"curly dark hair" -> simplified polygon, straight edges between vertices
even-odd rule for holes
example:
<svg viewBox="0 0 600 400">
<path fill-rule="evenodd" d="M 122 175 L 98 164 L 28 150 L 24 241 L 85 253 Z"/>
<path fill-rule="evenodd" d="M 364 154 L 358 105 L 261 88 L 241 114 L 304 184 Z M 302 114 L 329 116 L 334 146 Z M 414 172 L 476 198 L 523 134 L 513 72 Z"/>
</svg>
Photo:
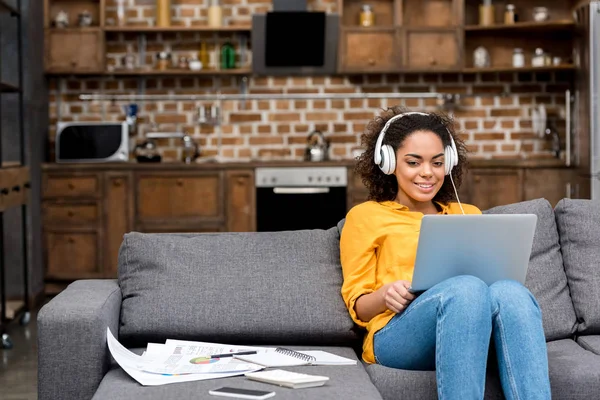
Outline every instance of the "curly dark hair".
<svg viewBox="0 0 600 400">
<path fill-rule="evenodd" d="M 361 142 L 365 150 L 358 159 L 355 168 L 355 172 L 362 177 L 362 181 L 369 191 L 368 199 L 380 202 L 384 201 L 395 200 L 398 192 L 398 183 L 395 175 L 385 175 L 374 161 L 375 147 L 379 134 L 388 120 L 396 115 L 408 112 L 404 107 L 394 106 L 384 110 L 376 117 L 368 123 L 361 137 Z M 452 118 L 442 113 L 429 113 L 429 115 L 409 115 L 394 121 L 387 130 L 382 144 L 387 144 L 393 147 L 395 154 L 406 138 L 416 131 L 423 130 L 432 131 L 440 137 L 445 148 L 450 145 L 449 133 L 453 136 L 458 154 L 458 165 L 453 168 L 451 174 L 458 191 L 461 184 L 463 174 L 467 166 L 467 149 L 464 142 L 456 134 Z M 450 179 L 445 179 L 443 184 L 433 200 L 445 204 L 457 199 Z"/>
</svg>

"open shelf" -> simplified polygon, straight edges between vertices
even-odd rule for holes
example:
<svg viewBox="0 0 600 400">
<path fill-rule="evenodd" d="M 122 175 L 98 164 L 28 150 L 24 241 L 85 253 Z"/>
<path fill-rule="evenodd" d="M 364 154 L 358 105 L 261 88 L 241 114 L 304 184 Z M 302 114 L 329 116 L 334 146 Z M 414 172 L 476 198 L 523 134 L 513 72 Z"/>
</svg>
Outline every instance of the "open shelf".
<svg viewBox="0 0 600 400">
<path fill-rule="evenodd" d="M 498 24 L 489 26 L 473 25 L 465 26 L 465 32 L 486 32 L 490 31 L 494 32 L 503 31 L 546 31 L 555 31 L 561 29 L 571 29 L 575 27 L 575 22 L 571 20 L 563 20 L 559 21 L 537 22 L 518 22 L 514 24 Z"/>
<path fill-rule="evenodd" d="M 242 75 L 251 74 L 252 70 L 249 68 L 238 68 L 236 69 L 208 69 L 195 71 L 183 69 L 172 69 L 163 71 L 157 70 L 122 70 L 108 71 L 103 74 L 104 75 L 133 76 L 184 76 L 207 75 Z"/>
<path fill-rule="evenodd" d="M 566 64 L 564 65 L 553 66 L 537 67 L 532 67 L 530 66 L 518 68 L 509 66 L 503 67 L 505 66 L 482 68 L 465 68 L 460 72 L 467 73 L 475 73 L 498 72 L 520 72 L 553 71 L 568 71 L 575 70 L 575 66 L 571 64 Z"/>
<path fill-rule="evenodd" d="M 7 0 L 0 0 L 0 13 L 7 12 L 8 12 L 14 15 L 20 15 L 18 11 L 14 6 L 10 5 L 5 1 Z"/>
<path fill-rule="evenodd" d="M 245 32 L 249 33 L 251 30 L 251 26 L 245 26 L 242 25 L 238 26 L 227 26 L 215 28 L 216 27 L 200 26 L 178 26 L 162 27 L 140 26 L 111 26 L 103 28 L 106 32 L 141 33 L 179 32 Z"/>
<path fill-rule="evenodd" d="M 19 92 L 19 88 L 17 86 L 3 82 L 0 82 L 0 93 L 14 93 Z"/>
</svg>

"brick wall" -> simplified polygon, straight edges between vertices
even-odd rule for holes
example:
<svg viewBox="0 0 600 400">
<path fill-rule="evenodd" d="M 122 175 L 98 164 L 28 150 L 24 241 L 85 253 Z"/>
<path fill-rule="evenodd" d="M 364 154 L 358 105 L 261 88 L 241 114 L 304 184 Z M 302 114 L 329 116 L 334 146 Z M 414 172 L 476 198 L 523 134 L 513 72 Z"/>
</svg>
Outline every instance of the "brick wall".
<svg viewBox="0 0 600 400">
<path fill-rule="evenodd" d="M 564 138 L 565 90 L 571 88 L 572 74 L 568 72 L 538 72 L 532 73 L 436 74 L 395 74 L 299 77 L 249 77 L 248 82 L 249 93 L 319 93 L 430 92 L 452 93 L 463 95 L 454 113 L 474 158 L 519 158 L 552 157 L 549 140 L 537 137 L 532 133 L 531 106 L 544 103 Z M 367 122 L 382 108 L 399 103 L 411 109 L 433 111 L 439 109 L 436 99 L 364 99 L 329 100 L 280 100 L 239 102 L 225 101 L 221 103 L 221 122 L 219 126 L 197 124 L 197 108 L 210 103 L 186 101 L 138 101 L 140 116 L 137 140 L 141 141 L 147 132 L 157 129 L 161 131 L 186 131 L 200 144 L 203 157 L 218 155 L 227 160 L 302 159 L 307 135 L 315 129 L 322 130 L 331 142 L 331 159 L 352 159 L 352 151 L 360 148 L 360 136 Z M 80 93 L 122 94 L 189 94 L 240 93 L 242 76 L 211 75 L 207 76 L 130 78 L 126 77 L 52 78 L 50 84 L 50 143 L 54 138 L 56 121 L 121 121 L 124 117 L 123 102 L 95 101 L 79 101 Z M 147 34 L 146 57 L 142 64 L 152 64 L 156 53 L 167 48 L 180 56 L 196 50 L 198 41 L 207 40 L 204 33 Z M 270 10 L 270 2 L 254 0 L 221 0 L 227 25 L 249 23 L 251 13 Z M 205 23 L 208 0 L 173 0 L 173 24 L 191 25 Z M 128 51 L 137 54 L 137 35 L 109 33 L 107 37 L 107 64 L 118 69 Z M 128 4 L 128 23 L 152 25 L 154 0 L 126 0 Z M 180 158 L 179 142 L 173 138 L 159 141 L 164 160 L 176 160 Z M 309 1 L 310 9 L 336 11 L 336 0 Z M 107 18 L 111 18 L 116 0 L 107 0 Z M 232 38 L 225 33 L 212 38 L 215 44 Z M 216 62 L 216 54 L 212 51 L 211 62 Z"/>
</svg>

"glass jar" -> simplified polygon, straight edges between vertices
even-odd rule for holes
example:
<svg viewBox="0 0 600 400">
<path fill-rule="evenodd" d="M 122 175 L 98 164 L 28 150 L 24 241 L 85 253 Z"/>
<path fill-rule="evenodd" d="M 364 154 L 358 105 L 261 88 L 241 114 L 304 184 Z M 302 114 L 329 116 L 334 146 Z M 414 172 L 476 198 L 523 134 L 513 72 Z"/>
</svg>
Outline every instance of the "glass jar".
<svg viewBox="0 0 600 400">
<path fill-rule="evenodd" d="M 164 51 L 157 54 L 157 66 L 158 70 L 163 71 L 167 70 L 169 67 L 170 54 Z"/>
<path fill-rule="evenodd" d="M 542 67 L 547 66 L 551 64 L 551 59 L 549 55 L 541 48 L 536 48 L 534 54 L 532 58 L 532 66 L 535 67 Z"/>
<path fill-rule="evenodd" d="M 516 68 L 521 68 L 525 66 L 525 59 L 523 51 L 523 49 L 519 48 L 515 48 L 513 52 L 512 65 Z"/>
<path fill-rule="evenodd" d="M 360 26 L 365 27 L 370 27 L 374 25 L 374 13 L 372 7 L 366 4 L 362 6 L 360 14 Z"/>
<path fill-rule="evenodd" d="M 504 23 L 508 25 L 513 24 L 516 22 L 515 6 L 512 4 L 507 4 L 506 7 L 504 17 Z"/>
</svg>

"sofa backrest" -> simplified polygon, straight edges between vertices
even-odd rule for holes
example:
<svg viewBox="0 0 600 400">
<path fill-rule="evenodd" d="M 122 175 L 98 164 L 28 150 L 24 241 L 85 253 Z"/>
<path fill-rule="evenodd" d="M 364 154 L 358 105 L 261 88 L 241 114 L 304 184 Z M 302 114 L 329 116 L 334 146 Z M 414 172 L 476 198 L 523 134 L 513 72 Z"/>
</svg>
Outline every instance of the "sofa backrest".
<svg viewBox="0 0 600 400">
<path fill-rule="evenodd" d="M 538 218 L 525 285 L 535 297 L 542 311 L 543 324 L 547 341 L 567 338 L 573 335 L 576 329 L 576 317 L 567 282 L 567 277 L 565 273 L 554 212 L 549 202 L 545 199 L 537 199 L 494 208 L 484 211 L 485 214 L 536 214 Z"/>
<path fill-rule="evenodd" d="M 561 247 L 565 270 L 568 280 L 576 315 L 578 319 L 578 331 L 582 334 L 600 334 L 600 201 L 562 199 L 555 208 L 556 219 L 560 236 Z"/>
<path fill-rule="evenodd" d="M 317 230 L 247 233 L 155 234 L 130 233 L 125 235 L 119 254 L 119 284 L 123 294 L 119 338 L 129 345 L 139 345 L 152 341 L 163 341 L 170 338 L 228 343 L 301 344 L 358 344 L 363 334 L 357 332 L 341 297 L 342 272 L 339 257 L 339 230 L 335 227 L 328 230 Z"/>
</svg>

